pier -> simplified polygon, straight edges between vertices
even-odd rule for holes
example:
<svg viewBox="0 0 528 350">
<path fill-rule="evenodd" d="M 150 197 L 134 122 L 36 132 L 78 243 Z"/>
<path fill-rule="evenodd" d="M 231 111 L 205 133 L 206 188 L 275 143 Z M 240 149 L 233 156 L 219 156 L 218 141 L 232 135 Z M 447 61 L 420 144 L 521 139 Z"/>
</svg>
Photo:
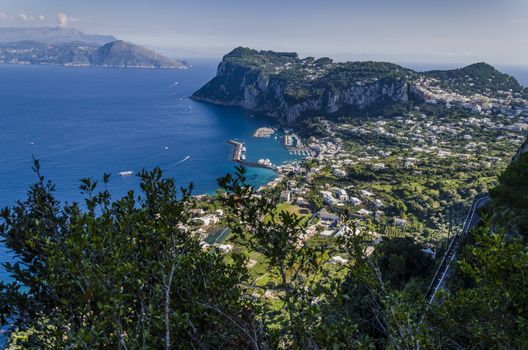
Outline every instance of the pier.
<svg viewBox="0 0 528 350">
<path fill-rule="evenodd" d="M 243 159 L 242 158 L 244 144 L 242 142 L 234 140 L 229 140 L 228 143 L 234 146 L 234 148 L 232 157 L 232 161 L 241 165 L 251 167 L 255 167 L 269 169 L 274 171 L 278 171 L 277 167 L 275 165 L 271 164 L 265 164 L 254 162 L 250 162 Z"/>
</svg>

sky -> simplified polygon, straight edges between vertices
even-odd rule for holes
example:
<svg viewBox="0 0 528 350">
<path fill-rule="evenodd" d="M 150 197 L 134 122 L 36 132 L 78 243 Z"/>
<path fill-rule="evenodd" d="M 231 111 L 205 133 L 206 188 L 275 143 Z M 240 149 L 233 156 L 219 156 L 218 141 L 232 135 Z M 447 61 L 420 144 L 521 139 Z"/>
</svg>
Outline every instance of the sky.
<svg viewBox="0 0 528 350">
<path fill-rule="evenodd" d="M 172 56 L 193 57 L 220 57 L 235 47 L 240 46 L 281 51 L 296 51 L 302 56 L 327 56 L 340 60 L 383 60 L 399 62 L 467 63 L 484 61 L 495 64 L 528 65 L 528 0 L 264 0 L 7 0 L 0 0 L 0 27 L 49 26 L 65 26 L 74 27 L 88 33 L 111 34 L 121 39 L 152 48 Z"/>
</svg>

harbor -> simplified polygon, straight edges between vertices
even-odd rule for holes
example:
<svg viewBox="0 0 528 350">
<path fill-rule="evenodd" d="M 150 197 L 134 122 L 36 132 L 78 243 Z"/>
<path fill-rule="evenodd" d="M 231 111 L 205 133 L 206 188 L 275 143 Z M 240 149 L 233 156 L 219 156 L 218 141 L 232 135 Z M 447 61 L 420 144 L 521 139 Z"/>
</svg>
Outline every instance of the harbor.
<svg viewBox="0 0 528 350">
<path fill-rule="evenodd" d="M 268 159 L 261 159 L 256 162 L 247 161 L 245 156 L 246 150 L 243 142 L 232 139 L 227 142 L 234 146 L 232 157 L 232 161 L 239 164 L 250 167 L 255 167 L 269 169 L 274 171 L 278 171 L 278 168 Z"/>
</svg>

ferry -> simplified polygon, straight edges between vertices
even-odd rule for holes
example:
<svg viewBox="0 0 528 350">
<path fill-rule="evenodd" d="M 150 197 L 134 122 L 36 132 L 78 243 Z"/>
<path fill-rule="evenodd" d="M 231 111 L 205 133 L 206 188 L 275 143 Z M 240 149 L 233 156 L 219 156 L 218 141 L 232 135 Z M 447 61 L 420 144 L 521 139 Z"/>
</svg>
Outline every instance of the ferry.
<svg viewBox="0 0 528 350">
<path fill-rule="evenodd" d="M 122 171 L 118 173 L 118 175 L 123 176 L 130 176 L 134 174 L 134 172 L 129 170 L 130 171 Z"/>
</svg>

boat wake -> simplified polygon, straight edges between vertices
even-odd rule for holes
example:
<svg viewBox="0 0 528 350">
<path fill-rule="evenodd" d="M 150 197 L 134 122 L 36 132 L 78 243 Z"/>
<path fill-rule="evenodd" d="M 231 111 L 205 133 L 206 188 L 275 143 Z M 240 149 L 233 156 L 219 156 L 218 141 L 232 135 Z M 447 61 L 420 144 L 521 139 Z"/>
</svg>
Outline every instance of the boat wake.
<svg viewBox="0 0 528 350">
<path fill-rule="evenodd" d="M 180 160 L 169 166 L 165 167 L 164 171 L 165 170 L 170 169 L 182 164 L 189 160 L 191 158 L 190 156 L 186 156 L 186 157 Z"/>
<path fill-rule="evenodd" d="M 185 162 L 191 158 L 190 156 L 186 156 L 186 157 L 176 163 L 175 165 L 177 165 L 181 164 Z"/>
</svg>

